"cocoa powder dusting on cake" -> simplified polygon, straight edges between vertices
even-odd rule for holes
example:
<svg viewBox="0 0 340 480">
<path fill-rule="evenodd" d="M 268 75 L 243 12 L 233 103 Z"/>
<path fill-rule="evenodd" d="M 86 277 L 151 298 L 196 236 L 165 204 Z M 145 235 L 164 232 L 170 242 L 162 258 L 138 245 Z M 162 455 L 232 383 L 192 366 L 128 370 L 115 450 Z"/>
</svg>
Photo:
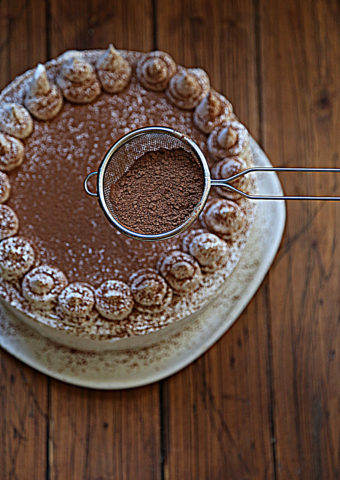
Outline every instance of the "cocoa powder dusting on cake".
<svg viewBox="0 0 340 480">
<path fill-rule="evenodd" d="M 201 167 L 194 157 L 188 152 L 181 148 L 171 149 L 162 148 L 155 151 L 148 152 L 136 160 L 126 173 L 112 185 L 110 195 L 112 210 L 116 219 L 123 225 L 135 232 L 146 234 L 158 234 L 170 231 L 181 225 L 191 214 L 201 199 L 204 184 L 204 180 Z"/>
<path fill-rule="evenodd" d="M 86 105 L 76 105 L 65 103 L 60 113 L 49 122 L 35 122 L 34 131 L 25 143 L 25 159 L 23 165 L 9 173 L 13 193 L 8 202 L 20 218 L 20 234 L 34 240 L 44 261 L 67 271 L 69 281 L 81 281 L 90 283 L 97 287 L 104 281 L 114 278 L 126 282 L 132 272 L 141 268 L 153 268 L 162 252 L 171 249 L 180 248 L 181 240 L 179 236 L 160 242 L 143 242 L 126 237 L 113 228 L 103 214 L 99 204 L 84 193 L 83 184 L 85 176 L 96 169 L 106 152 L 117 139 L 134 129 L 152 125 L 161 125 L 176 129 L 194 139 L 209 160 L 209 156 L 206 146 L 206 136 L 192 125 L 192 111 L 180 111 L 169 103 L 163 93 L 145 91 L 133 76 L 128 89 L 114 95 L 103 93 L 93 103 Z M 57 193 L 59 201 L 55 201 Z"/>
</svg>

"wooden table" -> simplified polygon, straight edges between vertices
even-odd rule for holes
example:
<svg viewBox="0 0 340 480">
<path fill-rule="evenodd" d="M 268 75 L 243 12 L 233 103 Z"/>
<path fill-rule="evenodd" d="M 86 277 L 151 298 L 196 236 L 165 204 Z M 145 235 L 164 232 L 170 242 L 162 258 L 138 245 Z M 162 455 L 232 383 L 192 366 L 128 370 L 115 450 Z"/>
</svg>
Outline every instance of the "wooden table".
<svg viewBox="0 0 340 480">
<path fill-rule="evenodd" d="M 340 344 L 340 205 L 335 203 L 299 203 L 288 204 L 288 217 L 284 239 L 273 266 L 258 292 L 232 329 L 200 359 L 178 374 L 157 384 L 129 391 L 94 391 L 70 386 L 40 374 L 1 351 L 0 479 L 100 479 L 229 480 L 279 479 L 333 480 L 340 478 L 339 444 L 340 378 L 339 350 Z M 237 113 L 277 166 L 340 166 L 340 4 L 335 0 L 294 1 L 236 0 L 232 1 L 140 0 L 111 1 L 33 0 L 0 0 L 0 88 L 23 71 L 68 49 L 104 47 L 110 42 L 121 48 L 147 50 L 158 48 L 170 52 L 179 63 L 202 66 L 210 73 L 213 85 L 231 99 Z M 336 177 L 288 176 L 282 178 L 288 193 L 322 193 L 340 191 Z"/>
</svg>

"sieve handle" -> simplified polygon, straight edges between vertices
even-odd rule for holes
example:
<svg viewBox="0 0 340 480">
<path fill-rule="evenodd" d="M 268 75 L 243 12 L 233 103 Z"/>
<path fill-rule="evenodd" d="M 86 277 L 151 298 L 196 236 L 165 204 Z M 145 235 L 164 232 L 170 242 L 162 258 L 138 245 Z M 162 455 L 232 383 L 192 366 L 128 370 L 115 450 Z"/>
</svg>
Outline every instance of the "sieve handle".
<svg viewBox="0 0 340 480">
<path fill-rule="evenodd" d="M 99 173 L 97 172 L 91 172 L 91 173 L 87 175 L 84 181 L 84 188 L 87 194 L 91 196 L 98 196 L 98 194 L 97 192 L 93 192 L 89 189 L 88 182 L 92 176 L 96 175 Z"/>
<path fill-rule="evenodd" d="M 226 179 L 211 179 L 211 186 L 215 186 L 224 187 L 245 197 L 252 200 L 317 200 L 340 201 L 340 196 L 291 196 L 279 195 L 275 196 L 269 195 L 256 195 L 248 194 L 229 184 L 240 177 L 253 172 L 292 172 L 299 173 L 303 172 L 314 173 L 340 173 L 340 168 L 305 168 L 301 167 L 297 168 L 275 167 L 253 167 L 245 170 Z"/>
</svg>

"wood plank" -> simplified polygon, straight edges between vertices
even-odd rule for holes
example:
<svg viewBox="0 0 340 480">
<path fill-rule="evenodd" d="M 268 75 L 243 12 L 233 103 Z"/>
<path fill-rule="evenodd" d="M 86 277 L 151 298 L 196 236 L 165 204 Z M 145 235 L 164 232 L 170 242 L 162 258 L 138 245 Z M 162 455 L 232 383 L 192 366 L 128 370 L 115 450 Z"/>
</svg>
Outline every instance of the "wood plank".
<svg viewBox="0 0 340 480">
<path fill-rule="evenodd" d="M 20 362 L 1 350 L 0 355 L 1 374 L 0 379 L 1 402 L 0 431 L 1 444 L 0 453 L 1 478 L 5 480 L 32 478 L 39 480 L 45 478 L 47 461 L 46 436 L 48 425 L 48 402 L 47 377 L 38 373 Z M 25 70 L 32 67 L 39 61 L 44 61 L 46 57 L 45 16 L 45 4 L 36 0 L 11 2 L 5 0 L 0 3 L 0 89 Z"/>
<path fill-rule="evenodd" d="M 0 380 L 0 404 L 1 408 L 0 423 L 0 452 L 1 480 L 13 480 L 25 478 L 33 478 L 38 480 L 45 479 L 47 462 L 47 452 L 46 443 L 48 424 L 48 410 L 47 377 L 28 367 L 1 350 L 0 355 L 0 367 L 1 371 Z"/>
<path fill-rule="evenodd" d="M 143 0 L 136 2 L 129 0 L 122 2 L 110 2 L 99 0 L 92 0 L 88 2 L 72 2 L 65 0 L 60 1 L 51 0 L 51 23 L 50 27 L 51 53 L 53 57 L 69 49 L 104 48 L 110 43 L 114 43 L 117 48 L 122 48 L 140 50 L 152 50 L 152 0 Z"/>
<path fill-rule="evenodd" d="M 0 2 L 0 59 L 1 63 L 0 76 L 0 90 L 19 74 L 34 66 L 39 62 L 44 62 L 46 59 L 46 43 L 45 4 L 40 0 L 18 0 L 14 2 L 9 0 L 4 0 Z"/>
<path fill-rule="evenodd" d="M 274 421 L 276 436 L 277 478 L 281 480 L 296 478 L 320 479 L 339 478 L 339 410 L 340 398 L 338 345 L 340 338 L 339 315 L 340 225 L 338 221 L 340 213 L 338 204 L 302 203 L 288 204 L 288 223 L 282 250 L 270 276 L 270 291 L 273 356 Z M 263 121 L 265 149 L 276 165 L 339 166 L 340 143 L 339 138 L 340 111 L 339 106 L 340 76 L 339 60 L 340 52 L 340 7 L 338 2 L 318 0 L 314 2 L 260 2 L 261 51 L 263 88 Z M 331 176 L 308 177 L 286 176 L 285 183 L 287 192 L 305 192 L 326 193 L 338 188 L 339 181 Z"/>
<path fill-rule="evenodd" d="M 267 319 L 268 315 L 267 290 L 264 286 L 231 330 L 206 354 L 183 372 L 163 382 L 163 399 L 165 471 L 164 478 L 207 479 L 227 478 L 232 479 L 270 479 L 273 475 L 273 464 L 271 438 L 270 390 Z M 237 113 L 256 138 L 259 133 L 259 103 L 257 87 L 256 14 L 253 2 L 245 0 L 233 2 L 210 2 L 202 0 L 198 2 L 157 2 L 158 22 L 158 48 L 171 52 L 176 60 L 187 65 L 200 65 L 209 72 L 213 86 L 231 99 Z"/>
<path fill-rule="evenodd" d="M 52 381 L 50 410 L 53 428 L 50 433 L 50 471 L 51 479 L 77 478 L 106 479 L 116 478 L 121 480 L 135 478 L 159 479 L 161 474 L 159 391 L 157 385 L 141 389 L 118 392 L 100 392 L 77 388 Z M 147 50 L 152 48 L 152 20 L 151 1 L 144 0 L 137 3 L 132 1 L 114 3 L 95 1 L 80 3 L 54 0 L 51 3 L 51 55 L 54 56 L 67 49 L 84 48 L 105 48 L 111 41 L 120 48 Z M 79 16 L 79 7 L 82 11 Z"/>
<path fill-rule="evenodd" d="M 160 434 L 159 427 L 159 402 L 157 385 L 138 389 L 114 392 L 96 391 L 78 388 L 53 381 L 51 387 L 51 415 L 52 427 L 50 433 L 50 456 L 51 460 L 50 479 L 74 478 L 89 479 L 95 478 L 128 480 L 139 477 L 141 471 L 144 479 L 160 479 L 161 461 L 159 443 Z"/>
</svg>

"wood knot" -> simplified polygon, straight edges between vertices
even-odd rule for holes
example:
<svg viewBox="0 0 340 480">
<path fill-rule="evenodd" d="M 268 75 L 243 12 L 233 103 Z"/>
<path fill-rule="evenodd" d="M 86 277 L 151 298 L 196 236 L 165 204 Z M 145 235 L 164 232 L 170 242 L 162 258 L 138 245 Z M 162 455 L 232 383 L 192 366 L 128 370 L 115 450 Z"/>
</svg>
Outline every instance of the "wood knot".
<svg viewBox="0 0 340 480">
<path fill-rule="evenodd" d="M 323 112 L 326 111 L 327 111 L 331 108 L 331 104 L 332 104 L 329 92 L 325 90 L 323 90 L 322 92 L 321 90 L 319 97 L 317 98 L 316 105 L 319 110 Z"/>
</svg>

